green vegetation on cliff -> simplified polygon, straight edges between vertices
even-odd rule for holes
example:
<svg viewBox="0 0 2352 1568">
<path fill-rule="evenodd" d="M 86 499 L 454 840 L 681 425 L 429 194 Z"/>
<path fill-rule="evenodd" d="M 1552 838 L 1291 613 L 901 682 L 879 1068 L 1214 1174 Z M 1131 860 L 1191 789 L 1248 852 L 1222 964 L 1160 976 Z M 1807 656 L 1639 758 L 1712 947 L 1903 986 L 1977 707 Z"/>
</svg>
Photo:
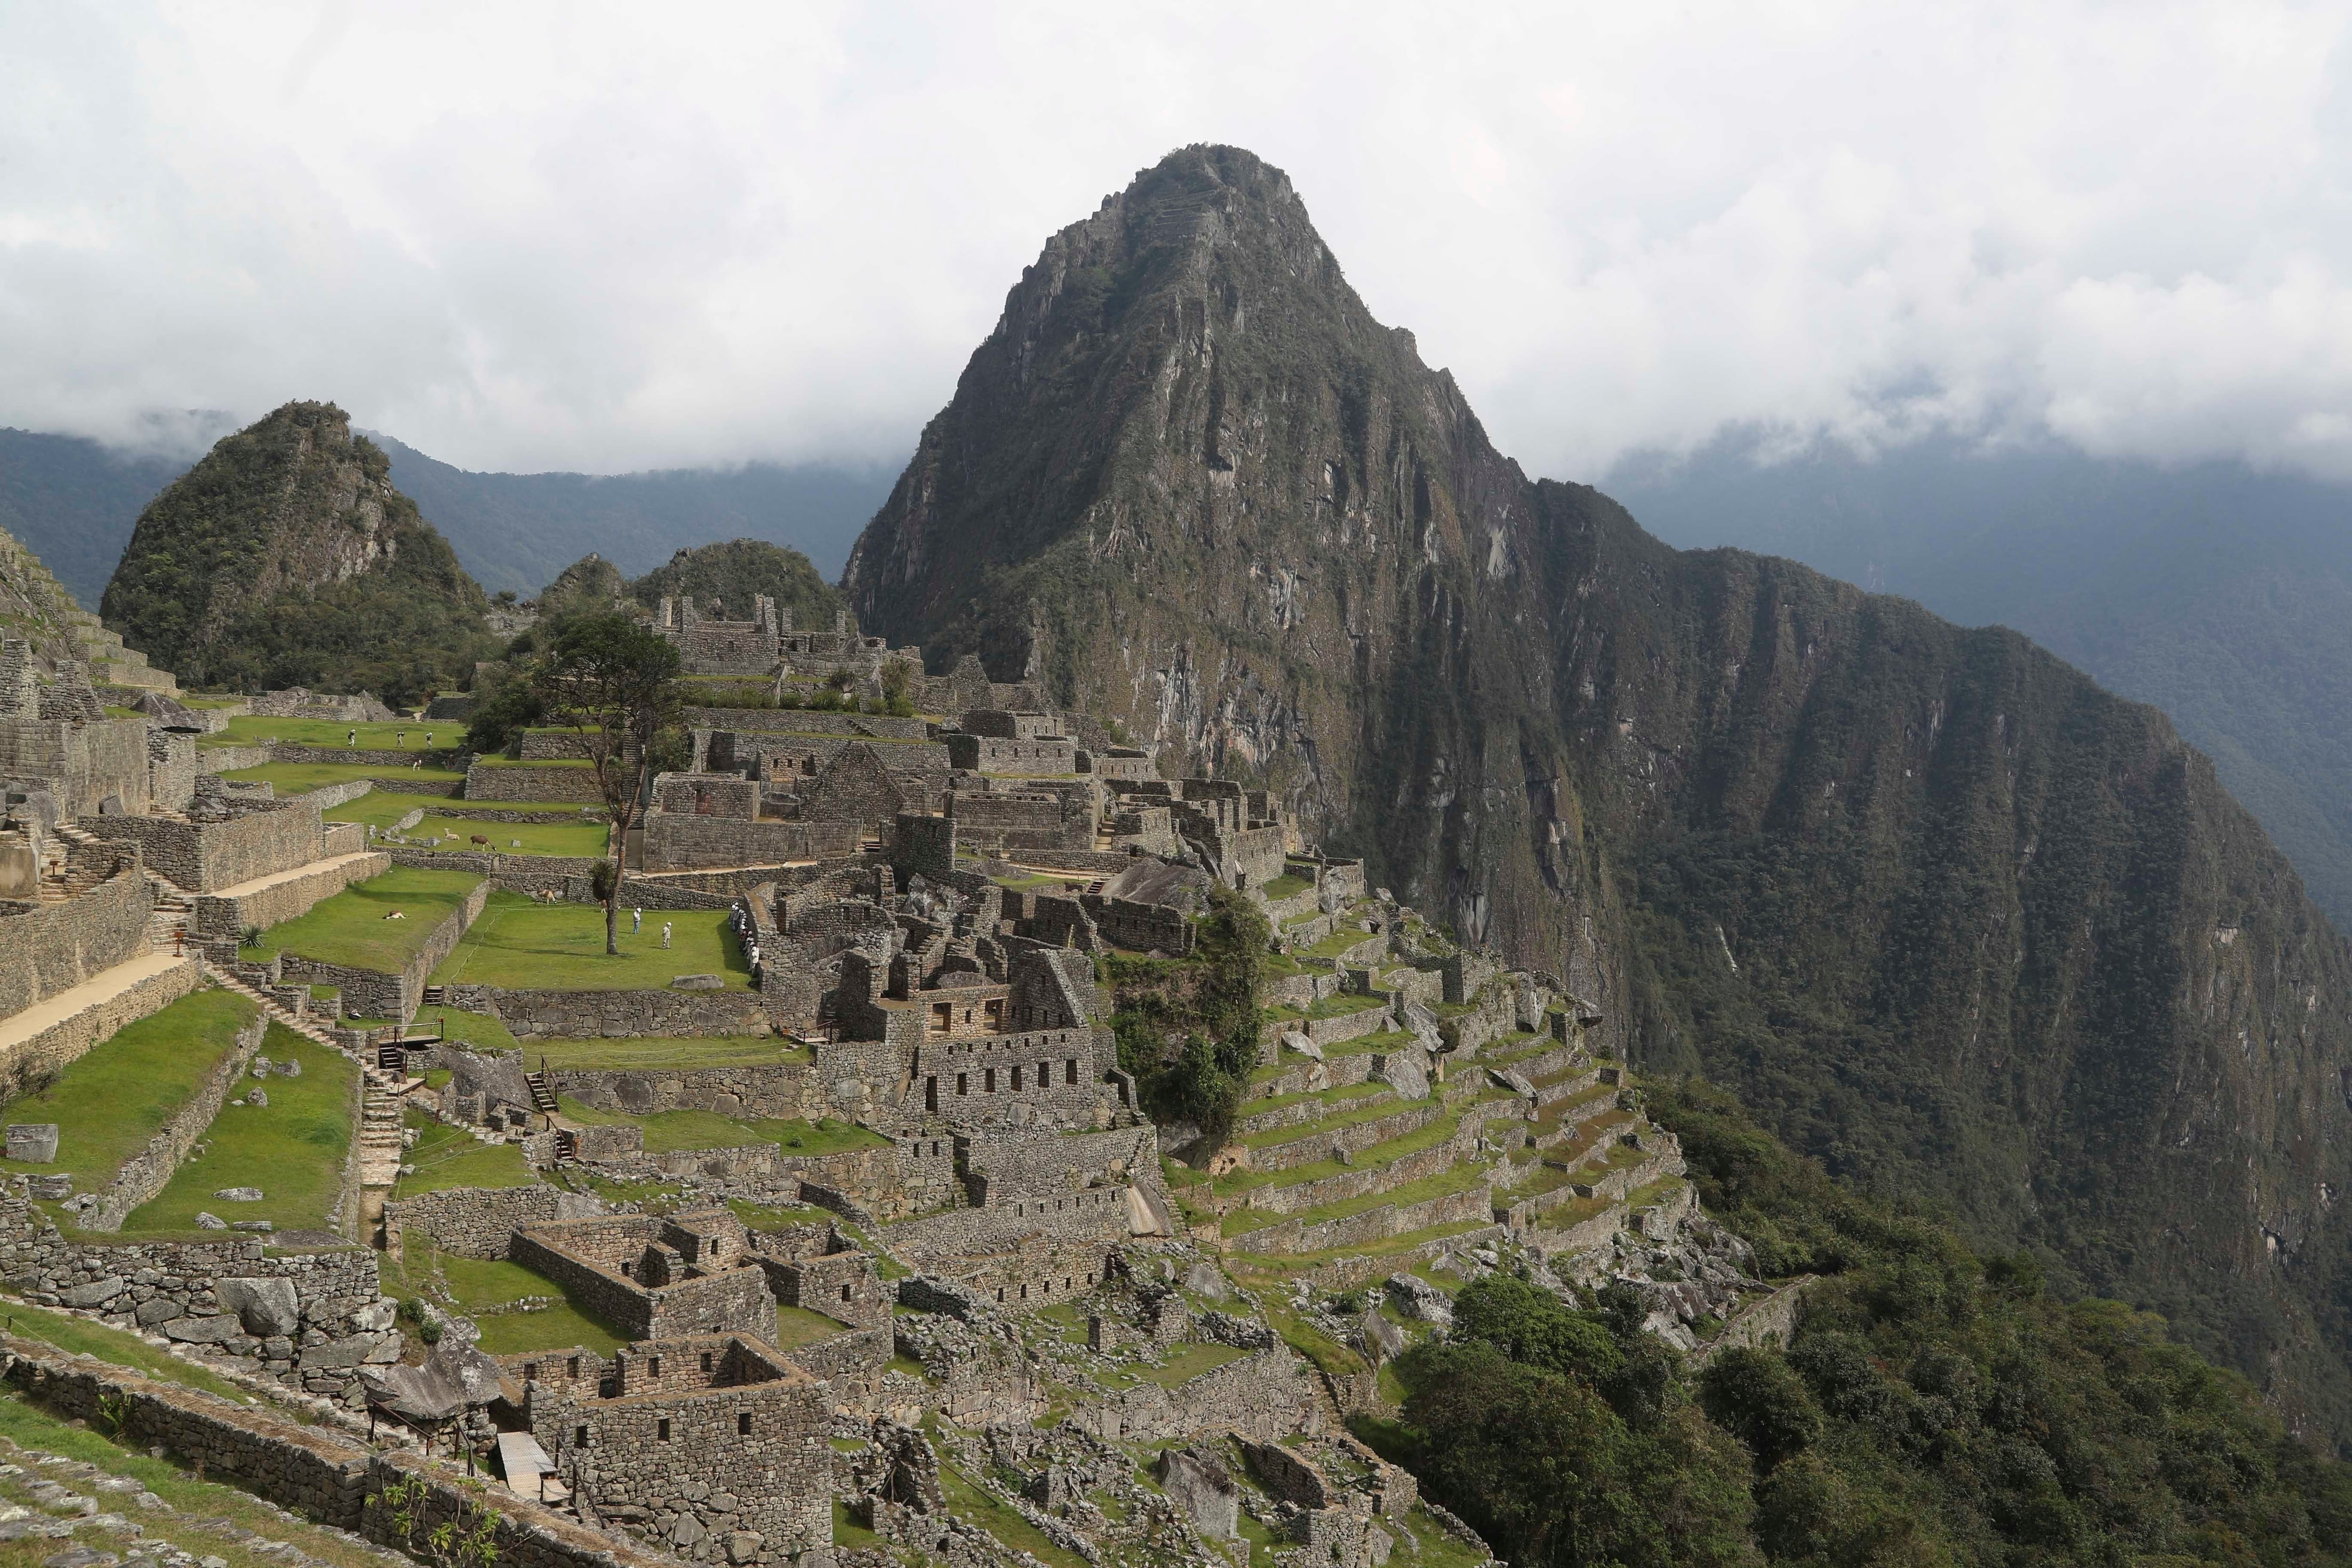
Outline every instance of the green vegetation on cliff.
<svg viewBox="0 0 2352 1568">
<path fill-rule="evenodd" d="M 1504 1275 L 1463 1289 L 1454 1336 L 1405 1355 L 1403 1422 L 1367 1430 L 1515 1564 L 1566 1564 L 2336 1563 L 2352 1554 L 2352 1472 L 2294 1437 L 2250 1385 L 2169 1339 L 2162 1320 L 2109 1300 L 2053 1299 L 2032 1257 L 1980 1257 L 1948 1227 L 1860 1196 L 1780 1145 L 1724 1093 L 1694 1083 L 1654 1096 L 1651 1112 L 1678 1132 L 1707 1208 L 1756 1244 L 1766 1272 L 1820 1271 L 1791 1343 L 1720 1350 L 1698 1366 L 1683 1362 L 1638 1330 L 1646 1307 L 1630 1289 L 1612 1285 L 1580 1310 Z"/>
<path fill-rule="evenodd" d="M 482 620 L 487 602 L 442 538 L 390 482 L 384 453 L 351 431 L 347 415 L 331 404 L 292 403 L 223 441 L 143 510 L 100 605 L 104 619 L 126 642 L 191 685 L 236 689 L 305 686 L 331 691 L 371 690 L 392 704 L 412 704 L 436 689 L 457 689 L 497 647 Z"/>
<path fill-rule="evenodd" d="M 1261 1016 L 1259 999 L 1271 928 L 1263 914 L 1241 894 L 1221 888 L 1212 889 L 1209 913 L 1198 924 L 1193 952 L 1180 961 L 1113 953 L 1100 961 L 1114 998 L 1113 1025 L 1122 1068 L 1135 1076 L 1149 1110 L 1160 1121 L 1187 1123 L 1219 1140 L 1228 1130 L 1257 1062 Z"/>
</svg>

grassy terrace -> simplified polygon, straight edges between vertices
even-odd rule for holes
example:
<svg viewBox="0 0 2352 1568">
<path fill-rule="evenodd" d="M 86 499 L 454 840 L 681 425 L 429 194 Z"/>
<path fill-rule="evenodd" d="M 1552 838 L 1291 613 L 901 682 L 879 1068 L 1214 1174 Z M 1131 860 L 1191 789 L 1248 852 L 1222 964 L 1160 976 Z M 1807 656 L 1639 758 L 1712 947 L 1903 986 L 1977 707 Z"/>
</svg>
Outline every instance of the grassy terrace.
<svg viewBox="0 0 2352 1568">
<path fill-rule="evenodd" d="M 409 838 L 439 838 L 438 847 L 446 851 L 480 851 L 483 847 L 470 843 L 476 835 L 487 839 L 491 852 L 535 856 L 600 857 L 609 854 L 609 830 L 604 823 L 522 824 L 445 816 L 430 814 L 404 835 Z"/>
<path fill-rule="evenodd" d="M 1471 1220 L 1428 1227 L 1388 1238 L 1374 1246 L 1334 1248 L 1307 1253 L 1259 1255 L 1238 1250 L 1226 1254 L 1226 1265 L 1241 1284 L 1254 1286 L 1316 1269 L 1324 1264 L 1344 1258 L 1391 1258 L 1412 1250 L 1427 1243 L 1489 1227 L 1491 1221 Z M 1320 1360 L 1287 1331 L 1282 1337 L 1320 1363 Z M 1281 1316 L 1270 1306 L 1266 1311 L 1279 1331 L 1283 1327 Z M 1352 1370 L 1363 1371 L 1360 1358 Z"/>
<path fill-rule="evenodd" d="M 745 1066 L 809 1065 L 813 1052 L 779 1037 L 732 1037 L 534 1039 L 522 1047 L 534 1066 L 543 1058 L 549 1068 L 579 1070 L 661 1068 L 683 1070 Z"/>
<path fill-rule="evenodd" d="M 404 1112 L 404 1127 L 418 1133 L 416 1143 L 404 1153 L 404 1162 L 414 1166 L 415 1174 L 400 1176 L 391 1195 L 396 1200 L 426 1193 L 464 1187 L 499 1188 L 535 1184 L 537 1180 L 516 1144 L 484 1144 L 467 1132 L 411 1109 Z"/>
<path fill-rule="evenodd" d="M 436 927 L 457 909 L 482 879 L 471 873 L 394 868 L 318 903 L 305 914 L 263 932 L 257 945 L 242 949 L 240 955 L 261 963 L 288 951 L 319 962 L 394 974 L 413 959 Z M 404 918 L 389 919 L 395 910 Z"/>
<path fill-rule="evenodd" d="M 254 1004 L 226 990 L 210 989 L 194 994 L 121 1030 L 68 1066 L 54 1083 L 10 1100 L 0 1111 L 7 1122 L 56 1123 L 59 1129 L 58 1159 L 44 1166 L 0 1158 L 0 1173 L 70 1173 L 78 1194 L 101 1189 L 198 1090 L 213 1068 L 234 1048 L 236 1035 L 258 1011 Z"/>
<path fill-rule="evenodd" d="M 1391 1092 L 1386 1092 L 1367 1103 L 1349 1104 L 1316 1120 L 1243 1136 L 1235 1142 L 1255 1150 L 1308 1141 L 1405 1109 L 1409 1103 L 1399 1100 Z"/>
<path fill-rule="evenodd" d="M 1332 1159 L 1272 1172 L 1243 1170 L 1192 1185 L 1215 1195 L 1238 1196 L 1265 1187 L 1298 1185 L 1347 1172 L 1383 1168 L 1398 1160 L 1438 1145 L 1452 1136 L 1459 1125 L 1459 1111 L 1451 1111 L 1415 1130 L 1367 1147 L 1344 1165 Z"/>
<path fill-rule="evenodd" d="M 1316 958 L 1338 959 L 1349 949 L 1371 938 L 1374 934 L 1359 927 L 1343 925 L 1323 940 L 1304 950 L 1302 956 Z"/>
<path fill-rule="evenodd" d="M 512 1261 L 468 1258 L 442 1251 L 428 1235 L 407 1232 L 401 1258 L 382 1255 L 380 1268 L 385 1293 L 402 1296 L 424 1294 L 472 1318 L 481 1329 L 480 1349 L 493 1355 L 567 1349 L 575 1345 L 607 1356 L 626 1342 L 569 1297 L 552 1279 Z M 532 1298 L 555 1298 L 555 1304 L 516 1312 L 494 1310 Z"/>
<path fill-rule="evenodd" d="M 703 1110 L 683 1110 L 642 1115 L 594 1110 L 568 1096 L 559 1100 L 563 1117 L 578 1126 L 635 1125 L 644 1130 L 646 1152 L 654 1153 L 774 1143 L 793 1153 L 822 1154 L 857 1149 L 888 1147 L 888 1139 L 866 1129 L 828 1118 L 814 1123 L 802 1120 L 733 1119 Z"/>
<path fill-rule="evenodd" d="M 449 721 L 350 723 L 319 720 L 268 718 L 247 714 L 229 717 L 225 730 L 198 738 L 199 746 L 252 745 L 273 742 L 350 749 L 349 739 L 357 731 L 357 749 L 385 751 L 451 750 L 463 745 L 466 723 Z"/>
<path fill-rule="evenodd" d="M 123 1234 L 194 1233 L 197 1212 L 210 1210 L 224 1218 L 269 1220 L 279 1229 L 323 1229 L 335 1211 L 351 1138 L 352 1093 L 358 1068 L 350 1059 L 271 1022 L 261 1050 L 275 1062 L 297 1061 L 303 1070 L 296 1079 L 274 1075 L 267 1082 L 268 1103 L 265 1108 L 227 1104 L 213 1121 L 203 1152 L 185 1159 L 161 1193 L 127 1217 Z M 217 1189 L 234 1184 L 258 1187 L 266 1195 L 264 1202 L 229 1205 L 213 1195 Z"/>
<path fill-rule="evenodd" d="M 1369 1081 L 1336 1087 L 1325 1090 L 1297 1092 L 1255 1100 L 1245 1100 L 1241 1107 L 1240 1115 L 1246 1117 L 1280 1110 L 1308 1102 L 1339 1105 L 1352 1100 L 1392 1092 L 1385 1085 Z"/>
<path fill-rule="evenodd" d="M 397 777 L 421 781 L 454 783 L 463 780 L 462 773 L 429 767 L 408 767 L 376 764 L 275 762 L 226 773 L 221 776 L 235 781 L 272 784 L 279 795 L 292 795 L 353 780 Z"/>
<path fill-rule="evenodd" d="M 1596 1083 L 1590 1088 L 1546 1105 L 1535 1121 L 1534 1131 L 1540 1132 L 1556 1128 L 1570 1112 L 1613 1097 L 1621 1091 L 1621 1084 Z"/>
<path fill-rule="evenodd" d="M 618 957 L 605 954 L 604 912 L 599 905 L 538 904 L 520 893 L 493 892 L 480 918 L 430 978 L 434 984 L 473 983 L 520 989 L 606 990 L 666 988 L 677 974 L 718 973 L 728 990 L 749 989 L 749 968 L 723 910 L 647 910 L 643 930 L 631 935 L 628 910 L 621 911 Z M 660 932 L 666 922 L 673 927 L 672 947 L 663 950 Z"/>
<path fill-rule="evenodd" d="M 461 1042 L 487 1050 L 518 1049 L 518 1043 L 500 1020 L 489 1014 L 468 1012 L 450 1007 L 436 1005 L 420 1008 L 410 1027 L 410 1035 L 434 1036 L 437 1028 L 452 1043 Z"/>
<path fill-rule="evenodd" d="M 1391 1205 L 1403 1206 L 1470 1190 L 1486 1184 L 1490 1172 L 1486 1165 L 1458 1164 L 1448 1169 L 1383 1192 L 1364 1194 L 1284 1215 L 1244 1208 L 1226 1215 L 1220 1226 L 1226 1237 L 1240 1237 L 1294 1220 L 1311 1225 L 1347 1217 Z"/>
<path fill-rule="evenodd" d="M 1314 884 L 1309 879 L 1293 874 L 1286 873 L 1269 881 L 1263 889 L 1265 896 L 1271 901 L 1280 901 L 1308 890 Z"/>
<path fill-rule="evenodd" d="M 775 1348 L 785 1351 L 835 1337 L 850 1330 L 849 1325 L 812 1310 L 779 1303 L 776 1308 L 777 1321 L 777 1336 L 772 1342 Z"/>
</svg>

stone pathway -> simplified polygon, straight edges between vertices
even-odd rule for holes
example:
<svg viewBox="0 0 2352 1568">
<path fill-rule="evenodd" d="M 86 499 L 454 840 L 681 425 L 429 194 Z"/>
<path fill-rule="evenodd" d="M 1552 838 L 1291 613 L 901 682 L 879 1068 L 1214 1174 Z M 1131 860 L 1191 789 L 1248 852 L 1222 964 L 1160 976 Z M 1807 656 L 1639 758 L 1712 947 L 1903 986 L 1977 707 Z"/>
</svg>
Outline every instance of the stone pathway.
<svg viewBox="0 0 2352 1568">
<path fill-rule="evenodd" d="M 167 973 L 188 960 L 173 957 L 168 952 L 146 954 L 104 970 L 95 977 L 49 997 L 0 1021 L 0 1055 L 79 1013 L 110 1000 L 142 984 Z"/>
</svg>

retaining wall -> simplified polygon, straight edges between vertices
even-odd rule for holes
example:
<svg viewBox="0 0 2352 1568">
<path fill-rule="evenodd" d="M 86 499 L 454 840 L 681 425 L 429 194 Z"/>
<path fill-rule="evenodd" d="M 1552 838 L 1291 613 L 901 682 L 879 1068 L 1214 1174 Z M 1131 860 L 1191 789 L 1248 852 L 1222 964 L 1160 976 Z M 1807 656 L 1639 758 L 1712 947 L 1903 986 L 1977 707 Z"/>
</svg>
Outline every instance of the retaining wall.
<svg viewBox="0 0 2352 1568">
<path fill-rule="evenodd" d="M 205 893 L 195 898 L 192 932 L 201 940 L 238 938 L 247 927 L 270 927 L 299 917 L 322 900 L 389 869 L 393 859 L 383 853 L 360 853 L 235 899 Z"/>
<path fill-rule="evenodd" d="M 134 866 L 119 871 L 82 894 L 60 903 L 46 903 L 0 916 L 0 1017 L 14 1016 L 40 1002 L 98 977 L 103 972 L 149 951 L 147 923 L 153 909 L 151 885 Z M 10 1059 L 4 1070 L 16 1070 L 16 1062 Z M 11 1055 L 23 1057 L 25 1047 Z"/>
<path fill-rule="evenodd" d="M 186 890 L 204 893 L 306 865 L 319 858 L 322 847 L 321 805 L 306 796 L 222 822 L 195 823 L 180 819 L 140 816 L 86 817 L 80 826 L 100 837 L 134 842 L 141 847 L 146 865 Z"/>
<path fill-rule="evenodd" d="M 477 761 L 467 771 L 463 795 L 471 800 L 518 803 L 566 801 L 603 805 L 604 800 L 593 769 L 583 766 L 502 766 Z"/>
<path fill-rule="evenodd" d="M 421 1003 L 425 978 L 453 951 L 483 908 L 491 887 L 486 882 L 478 884 L 454 910 L 439 924 L 399 973 L 390 973 L 320 962 L 289 952 L 280 955 L 279 976 L 283 983 L 333 985 L 342 991 L 341 1014 L 348 1017 L 411 1018 Z"/>
<path fill-rule="evenodd" d="M 155 1013 L 195 990 L 202 983 L 201 961 L 191 956 L 178 963 L 47 1027 L 0 1052 L 0 1082 L 21 1086 L 61 1069 L 121 1028 Z"/>
<path fill-rule="evenodd" d="M 394 1257 L 404 1256 L 404 1232 L 412 1227 L 428 1235 L 441 1250 L 462 1257 L 488 1260 L 505 1260 L 513 1231 L 520 1226 L 573 1216 L 563 1214 L 562 1191 L 546 1184 L 492 1189 L 458 1189 L 430 1193 L 384 1205 L 385 1252 Z"/>
</svg>

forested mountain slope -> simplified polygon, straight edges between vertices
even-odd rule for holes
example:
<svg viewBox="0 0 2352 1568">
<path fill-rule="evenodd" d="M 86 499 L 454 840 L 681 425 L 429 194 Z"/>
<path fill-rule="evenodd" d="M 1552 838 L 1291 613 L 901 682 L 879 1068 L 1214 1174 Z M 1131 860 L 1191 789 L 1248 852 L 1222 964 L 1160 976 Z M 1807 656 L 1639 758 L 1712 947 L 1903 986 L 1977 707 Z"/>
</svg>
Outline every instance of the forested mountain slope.
<svg viewBox="0 0 2352 1568">
<path fill-rule="evenodd" d="M 442 538 L 391 482 L 382 449 L 351 431 L 348 416 L 331 404 L 292 403 L 222 441 L 144 510 L 100 605 L 106 624 L 155 662 L 194 685 L 253 689 L 301 684 L 338 691 L 367 689 L 395 704 L 414 702 L 436 689 L 455 689 L 497 646 L 484 623 L 485 597 Z"/>
<path fill-rule="evenodd" d="M 1364 310 L 1282 174 L 1232 148 L 1182 150 L 1045 244 L 850 559 L 844 587 L 866 630 L 984 662 L 1169 743 L 1182 763 L 1253 775 L 1281 790 L 1329 847 L 1367 856 L 1374 881 L 1588 994 L 1648 1068 L 1702 1069 L 1738 1084 L 1778 1130 L 1878 1191 L 1949 1205 L 1986 1244 L 2044 1247 L 2063 1282 L 2147 1303 L 2339 1436 L 2352 1429 L 2343 1219 L 2352 1118 L 2340 1072 L 2352 1030 L 2352 965 L 2286 862 L 2159 713 L 2113 696 L 2011 631 L 1967 631 L 1781 560 L 1668 549 L 1597 490 L 1530 479 L 1492 447 L 1455 384 Z"/>
</svg>

